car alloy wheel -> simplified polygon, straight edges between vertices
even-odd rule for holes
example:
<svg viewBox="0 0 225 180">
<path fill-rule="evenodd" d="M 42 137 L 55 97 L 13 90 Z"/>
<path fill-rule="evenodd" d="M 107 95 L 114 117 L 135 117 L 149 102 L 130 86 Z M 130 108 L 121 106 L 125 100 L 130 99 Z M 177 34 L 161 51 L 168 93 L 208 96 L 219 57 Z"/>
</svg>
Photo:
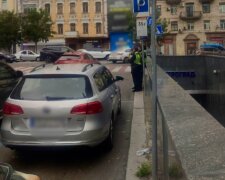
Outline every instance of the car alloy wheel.
<svg viewBox="0 0 225 180">
<path fill-rule="evenodd" d="M 103 143 L 103 146 L 104 150 L 108 152 L 108 151 L 112 150 L 113 146 L 113 136 L 114 138 L 113 133 L 113 116 L 110 121 L 109 133 L 106 139 Z"/>
</svg>

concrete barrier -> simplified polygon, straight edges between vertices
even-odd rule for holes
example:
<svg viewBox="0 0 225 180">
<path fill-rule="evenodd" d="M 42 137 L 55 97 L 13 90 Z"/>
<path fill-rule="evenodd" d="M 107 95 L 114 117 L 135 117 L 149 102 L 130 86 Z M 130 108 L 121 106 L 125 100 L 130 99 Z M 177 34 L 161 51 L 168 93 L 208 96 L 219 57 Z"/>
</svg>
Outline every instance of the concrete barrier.
<svg viewBox="0 0 225 180">
<path fill-rule="evenodd" d="M 198 180 L 207 179 L 214 180 L 225 179 L 225 128 L 217 121 L 199 104 L 176 82 L 170 77 L 159 67 L 158 70 L 158 99 L 163 112 L 168 132 L 176 153 L 175 153 L 181 164 L 184 174 L 184 178 L 190 180 L 194 179 Z"/>
</svg>

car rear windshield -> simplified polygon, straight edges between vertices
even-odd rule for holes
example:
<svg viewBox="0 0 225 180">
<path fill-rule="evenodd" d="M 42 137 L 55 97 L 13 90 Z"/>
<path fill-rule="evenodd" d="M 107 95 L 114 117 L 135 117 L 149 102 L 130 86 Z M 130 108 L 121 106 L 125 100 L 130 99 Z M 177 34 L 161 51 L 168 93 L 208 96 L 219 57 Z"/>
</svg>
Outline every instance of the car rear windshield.
<svg viewBox="0 0 225 180">
<path fill-rule="evenodd" d="M 82 58 L 78 55 L 64 55 L 60 57 L 60 60 L 79 60 Z"/>
<path fill-rule="evenodd" d="M 93 96 L 93 93 L 90 82 L 88 77 L 83 75 L 75 75 L 77 76 L 71 75 L 35 75 L 31 76 L 24 76 L 23 78 L 13 91 L 10 97 L 13 99 L 30 100 L 45 100 L 49 101 L 58 100 L 69 100 L 89 98 Z"/>
</svg>

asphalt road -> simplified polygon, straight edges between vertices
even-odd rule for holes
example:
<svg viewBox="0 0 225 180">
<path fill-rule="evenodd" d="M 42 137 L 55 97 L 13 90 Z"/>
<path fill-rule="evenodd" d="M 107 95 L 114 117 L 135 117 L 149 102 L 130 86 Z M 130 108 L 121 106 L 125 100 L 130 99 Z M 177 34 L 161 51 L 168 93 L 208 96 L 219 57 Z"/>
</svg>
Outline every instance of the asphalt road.
<svg viewBox="0 0 225 180">
<path fill-rule="evenodd" d="M 133 105 L 133 99 L 134 95 L 131 91 L 132 83 L 128 64 L 112 64 L 108 62 L 100 61 L 104 64 L 112 71 L 113 75 L 121 75 L 124 77 L 124 81 L 119 82 L 122 93 L 122 111 L 117 120 L 115 127 L 115 139 L 113 151 L 107 153 L 102 151 L 99 147 L 93 148 L 87 148 L 81 147 L 77 148 L 56 150 L 52 149 L 47 151 L 36 152 L 30 151 L 21 154 L 0 145 L 0 162 L 10 163 L 13 167 L 15 169 L 22 172 L 35 174 L 39 176 L 44 180 L 116 180 L 125 180 L 127 159 L 128 155 L 130 137 L 130 133 Z M 32 67 L 37 66 L 41 62 L 21 62 L 11 64 L 13 68 Z"/>
</svg>

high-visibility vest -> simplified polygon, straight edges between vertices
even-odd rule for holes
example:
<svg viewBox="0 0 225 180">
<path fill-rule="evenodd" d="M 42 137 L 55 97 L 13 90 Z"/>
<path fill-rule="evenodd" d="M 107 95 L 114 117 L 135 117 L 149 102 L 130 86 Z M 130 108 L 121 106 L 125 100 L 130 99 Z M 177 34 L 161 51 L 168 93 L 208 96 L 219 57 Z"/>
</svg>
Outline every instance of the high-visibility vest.
<svg viewBox="0 0 225 180">
<path fill-rule="evenodd" d="M 142 63 L 142 58 L 141 53 L 137 52 L 135 52 L 135 57 L 134 64 L 141 65 Z"/>
</svg>

